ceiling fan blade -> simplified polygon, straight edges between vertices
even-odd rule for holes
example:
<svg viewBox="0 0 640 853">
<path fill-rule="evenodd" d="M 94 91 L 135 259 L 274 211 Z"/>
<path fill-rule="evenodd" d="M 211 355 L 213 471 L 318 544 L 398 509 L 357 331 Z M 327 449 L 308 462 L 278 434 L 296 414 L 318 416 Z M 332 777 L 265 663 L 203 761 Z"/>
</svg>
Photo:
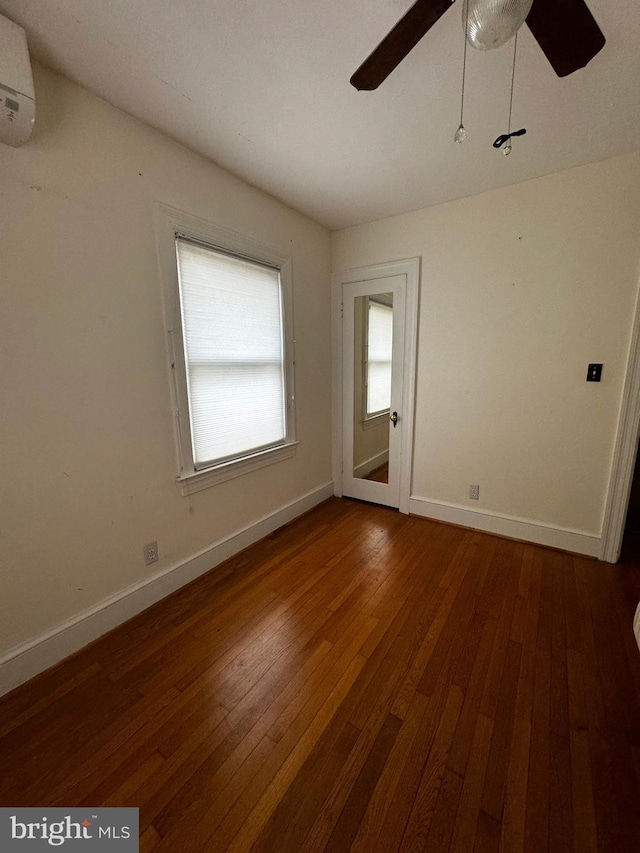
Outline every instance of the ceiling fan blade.
<svg viewBox="0 0 640 853">
<path fill-rule="evenodd" d="M 585 66 L 604 46 L 606 39 L 588 8 L 583 0 L 534 0 L 526 22 L 558 76 L 564 77 Z"/>
<path fill-rule="evenodd" d="M 415 46 L 451 5 L 452 0 L 418 0 L 414 4 L 356 71 L 349 82 L 358 90 L 372 90 L 377 88 Z"/>
</svg>

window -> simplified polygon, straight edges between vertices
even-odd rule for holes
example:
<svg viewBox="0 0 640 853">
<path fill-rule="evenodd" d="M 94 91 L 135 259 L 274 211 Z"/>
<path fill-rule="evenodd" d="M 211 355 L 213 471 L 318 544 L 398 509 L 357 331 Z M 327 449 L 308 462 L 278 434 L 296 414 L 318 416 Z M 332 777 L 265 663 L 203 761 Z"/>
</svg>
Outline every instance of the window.
<svg viewBox="0 0 640 853">
<path fill-rule="evenodd" d="M 230 256 L 179 237 L 176 241 L 178 262 L 191 433 L 195 468 L 200 469 L 283 443 L 286 438 L 286 404 L 283 336 L 279 270 L 256 262 Z"/>
<path fill-rule="evenodd" d="M 288 345 L 289 260 L 240 236 L 211 227 L 177 228 L 184 218 L 169 213 L 173 240 L 173 283 L 165 294 L 167 320 L 173 313 L 174 321 L 169 323 L 181 469 L 180 479 L 184 493 L 190 493 L 254 469 L 294 455 L 292 361 Z"/>
<path fill-rule="evenodd" d="M 366 401 L 365 408 L 365 419 L 369 420 L 388 412 L 390 408 L 391 388 L 393 312 L 389 293 L 374 297 L 369 297 L 366 322 L 367 333 L 366 337 L 365 372 Z"/>
</svg>

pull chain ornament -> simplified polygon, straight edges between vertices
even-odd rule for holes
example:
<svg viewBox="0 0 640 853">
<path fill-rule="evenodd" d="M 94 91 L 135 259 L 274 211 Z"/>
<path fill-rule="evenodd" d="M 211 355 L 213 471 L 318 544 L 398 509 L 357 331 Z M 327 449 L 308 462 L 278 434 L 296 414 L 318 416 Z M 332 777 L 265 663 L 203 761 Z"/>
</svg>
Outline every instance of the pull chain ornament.
<svg viewBox="0 0 640 853">
<path fill-rule="evenodd" d="M 512 148 L 510 140 L 512 137 L 521 136 L 526 134 L 526 128 L 521 128 L 523 129 L 499 136 L 493 143 L 493 147 L 498 148 L 504 146 L 503 153 L 507 155 L 511 152 Z"/>
<path fill-rule="evenodd" d="M 455 133 L 453 138 L 455 142 L 460 144 L 467 139 L 468 135 L 462 123 L 461 122 Z"/>
<path fill-rule="evenodd" d="M 511 138 L 517 136 L 521 136 L 527 133 L 525 128 L 512 132 L 511 129 L 512 107 L 514 87 L 517 40 L 518 35 L 516 31 L 514 39 L 514 45 L 511 82 L 509 111 L 508 126 L 508 132 L 499 136 L 493 143 L 493 147 L 498 148 L 502 148 L 504 156 L 508 156 L 512 150 Z"/>
</svg>

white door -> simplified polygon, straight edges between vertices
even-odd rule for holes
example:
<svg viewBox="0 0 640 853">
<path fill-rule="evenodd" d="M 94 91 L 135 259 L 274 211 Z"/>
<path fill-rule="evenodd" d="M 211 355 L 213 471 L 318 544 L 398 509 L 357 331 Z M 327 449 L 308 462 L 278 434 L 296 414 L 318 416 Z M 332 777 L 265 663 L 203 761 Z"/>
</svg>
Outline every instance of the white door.
<svg viewBox="0 0 640 853">
<path fill-rule="evenodd" d="M 401 274 L 342 283 L 342 490 L 343 495 L 394 507 L 400 507 L 400 487 L 403 451 L 408 445 L 407 436 L 411 426 L 405 418 L 405 394 L 412 392 L 404 387 L 405 320 L 406 316 L 407 274 Z"/>
</svg>

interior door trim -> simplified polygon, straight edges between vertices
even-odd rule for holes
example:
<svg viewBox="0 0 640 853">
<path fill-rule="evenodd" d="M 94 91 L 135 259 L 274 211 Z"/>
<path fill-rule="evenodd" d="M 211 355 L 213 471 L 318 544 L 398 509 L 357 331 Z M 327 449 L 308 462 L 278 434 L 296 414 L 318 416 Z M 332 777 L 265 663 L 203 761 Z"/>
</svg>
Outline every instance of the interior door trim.
<svg viewBox="0 0 640 853">
<path fill-rule="evenodd" d="M 400 477 L 399 511 L 409 515 L 411 489 L 414 433 L 416 366 L 418 327 L 418 313 L 420 270 L 420 257 L 337 271 L 332 277 L 332 397 L 333 408 L 332 431 L 332 464 L 335 495 L 341 497 L 343 493 L 343 476 L 342 471 L 343 449 L 342 427 L 343 423 L 342 382 L 342 289 L 344 284 L 402 275 L 406 275 L 405 340 L 403 359 L 404 411 L 404 430 Z"/>
</svg>

